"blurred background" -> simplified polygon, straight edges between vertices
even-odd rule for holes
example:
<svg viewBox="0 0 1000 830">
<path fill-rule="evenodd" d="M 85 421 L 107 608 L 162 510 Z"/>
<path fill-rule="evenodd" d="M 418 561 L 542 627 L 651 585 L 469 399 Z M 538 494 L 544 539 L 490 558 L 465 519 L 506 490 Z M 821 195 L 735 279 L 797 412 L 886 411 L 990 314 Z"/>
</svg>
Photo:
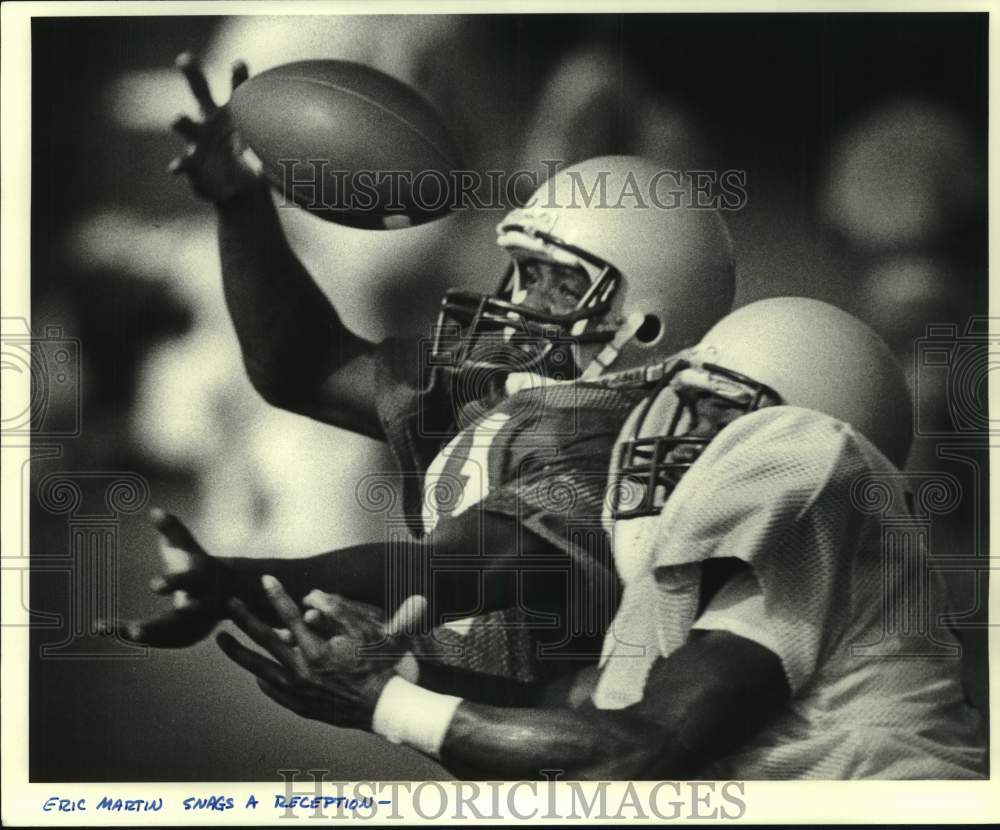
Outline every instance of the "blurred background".
<svg viewBox="0 0 1000 830">
<path fill-rule="evenodd" d="M 167 126 L 178 113 L 197 114 L 173 58 L 184 49 L 201 55 L 218 101 L 227 99 L 230 62 L 244 57 L 253 74 L 292 60 L 328 57 L 365 62 L 407 81 L 432 99 L 451 126 L 474 170 L 537 168 L 542 158 L 573 162 L 602 153 L 639 153 L 675 168 L 746 171 L 747 206 L 728 215 L 738 260 L 738 304 L 785 293 L 811 296 L 840 305 L 874 325 L 896 349 L 917 392 L 919 432 L 910 468 L 951 477 L 961 490 L 953 511 L 933 518 L 932 553 L 964 560 L 948 578 L 962 627 L 968 693 L 986 713 L 985 580 L 968 562 L 986 554 L 985 328 L 978 319 L 987 312 L 987 17 L 981 14 L 719 14 L 252 18 L 195 17 L 34 19 L 32 35 L 32 327 L 79 344 L 78 394 L 51 395 L 46 416 L 54 421 L 79 405 L 80 434 L 34 441 L 60 451 L 32 462 L 32 557 L 64 557 L 93 514 L 39 493 L 55 474 L 93 483 L 95 470 L 143 481 L 133 504 L 159 505 L 185 518 L 207 550 L 223 555 L 300 556 L 382 536 L 381 519 L 358 508 L 353 485 L 364 472 L 393 469 L 385 447 L 268 406 L 251 390 L 223 302 L 213 212 L 165 169 L 183 145 Z M 441 778 L 442 771 L 418 755 L 300 719 L 270 703 L 210 642 L 186 651 L 89 657 L 52 646 L 66 640 L 74 585 L 57 567 L 33 573 L 30 608 L 47 625 L 32 631 L 30 779 L 34 780 L 276 780 L 278 768 L 328 768 L 331 778 Z M 457 284 L 491 290 L 505 263 L 493 234 L 502 212 L 467 211 L 409 231 L 378 233 L 340 228 L 293 209 L 279 212 L 293 246 L 351 328 L 374 340 L 401 331 L 426 333 L 444 288 Z M 117 564 L 116 612 L 144 616 L 163 607 L 145 586 L 158 567 L 154 535 L 139 512 L 125 512 L 108 526 Z"/>
</svg>

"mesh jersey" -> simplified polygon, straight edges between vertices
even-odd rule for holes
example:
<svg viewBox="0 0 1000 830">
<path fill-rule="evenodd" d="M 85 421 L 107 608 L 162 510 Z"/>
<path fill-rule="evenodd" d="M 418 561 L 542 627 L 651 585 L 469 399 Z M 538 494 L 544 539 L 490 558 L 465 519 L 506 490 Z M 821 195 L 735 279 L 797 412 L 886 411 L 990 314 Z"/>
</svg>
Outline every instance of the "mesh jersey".
<svg viewBox="0 0 1000 830">
<path fill-rule="evenodd" d="M 640 392 L 577 384 L 532 386 L 502 399 L 492 408 L 455 413 L 452 400 L 422 400 L 415 387 L 417 344 L 390 339 L 379 346 L 377 384 L 378 406 L 384 432 L 402 470 L 403 505 L 414 535 L 429 532 L 442 517 L 458 515 L 472 507 L 508 515 L 573 559 L 581 573 L 611 569 L 600 519 L 610 454 L 625 417 L 640 398 Z M 416 645 L 417 654 L 453 666 L 524 681 L 540 680 L 553 671 L 566 671 L 573 666 L 539 659 L 524 611 L 509 610 L 447 625 Z M 452 422 L 460 418 L 465 427 L 457 432 Z"/>
<path fill-rule="evenodd" d="M 980 776 L 984 757 L 977 714 L 965 702 L 960 681 L 960 653 L 952 633 L 937 625 L 945 605 L 942 583 L 927 566 L 926 526 L 909 511 L 904 475 L 850 426 L 809 410 L 781 405 L 744 416 L 723 430 L 679 483 L 660 515 L 618 522 L 613 529 L 616 567 L 624 584 L 620 608 L 606 640 L 595 705 L 615 709 L 639 701 L 651 663 L 683 644 L 691 628 L 726 630 L 764 645 L 780 658 L 793 694 L 788 709 L 746 745 L 703 772 L 706 778 L 955 778 Z M 732 556 L 750 565 L 744 576 L 723 587 L 698 616 L 699 562 Z"/>
</svg>

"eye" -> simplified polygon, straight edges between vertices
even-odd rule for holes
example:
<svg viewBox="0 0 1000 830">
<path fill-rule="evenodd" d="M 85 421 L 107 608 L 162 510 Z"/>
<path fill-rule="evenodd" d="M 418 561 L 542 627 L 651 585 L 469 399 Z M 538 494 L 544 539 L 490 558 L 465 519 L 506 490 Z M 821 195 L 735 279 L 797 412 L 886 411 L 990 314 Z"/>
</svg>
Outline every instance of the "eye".
<svg viewBox="0 0 1000 830">
<path fill-rule="evenodd" d="M 712 396 L 709 400 L 709 410 L 706 414 L 711 418 L 721 427 L 727 425 L 737 418 L 745 413 L 745 409 L 737 404 L 720 397 Z"/>
<path fill-rule="evenodd" d="M 584 273 L 578 270 L 574 270 L 570 272 L 563 272 L 560 276 L 559 290 L 561 295 L 578 302 L 584 297 L 589 286 L 589 277 Z"/>
<path fill-rule="evenodd" d="M 706 413 L 717 417 L 725 412 L 731 405 L 723 399 L 709 392 L 702 391 L 700 400 L 701 402 L 702 411 Z"/>
<path fill-rule="evenodd" d="M 521 263 L 518 267 L 522 287 L 526 288 L 537 285 L 541 279 L 537 269 L 533 263 Z"/>
<path fill-rule="evenodd" d="M 573 283 L 565 282 L 560 285 L 559 289 L 561 296 L 579 303 L 583 296 L 583 294 Z"/>
<path fill-rule="evenodd" d="M 676 386 L 675 391 L 678 398 L 684 405 L 694 408 L 699 405 L 704 398 L 704 391 L 696 387 L 684 384 Z"/>
</svg>

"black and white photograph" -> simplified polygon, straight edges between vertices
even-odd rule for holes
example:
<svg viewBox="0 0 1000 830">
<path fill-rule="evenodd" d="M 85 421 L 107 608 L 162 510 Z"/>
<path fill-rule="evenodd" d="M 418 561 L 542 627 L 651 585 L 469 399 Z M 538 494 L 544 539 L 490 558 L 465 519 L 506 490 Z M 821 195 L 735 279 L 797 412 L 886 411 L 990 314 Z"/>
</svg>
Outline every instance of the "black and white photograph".
<svg viewBox="0 0 1000 830">
<path fill-rule="evenodd" d="M 916 821 L 985 818 L 991 803 L 990 668 L 990 382 L 1000 349 L 989 293 L 990 6 L 911 10 L 616 8 L 210 3 L 8 4 L 3 5 L 3 720 L 5 825 L 268 823 L 274 820 L 774 820 L 760 782 L 881 782 L 863 795 Z M 784 820 L 871 820 L 840 791 L 782 806 Z"/>
</svg>

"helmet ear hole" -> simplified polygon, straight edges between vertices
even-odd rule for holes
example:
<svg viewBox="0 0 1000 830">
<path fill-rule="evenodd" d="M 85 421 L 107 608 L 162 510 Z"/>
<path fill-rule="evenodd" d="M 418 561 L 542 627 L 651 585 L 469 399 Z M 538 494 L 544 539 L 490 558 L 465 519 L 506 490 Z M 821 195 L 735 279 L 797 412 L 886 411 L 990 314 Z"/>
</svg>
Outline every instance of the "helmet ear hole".
<svg viewBox="0 0 1000 830">
<path fill-rule="evenodd" d="M 662 323 L 658 316 L 650 314 L 646 314 L 641 325 L 634 336 L 637 343 L 648 346 L 652 345 L 658 341 L 662 334 Z"/>
</svg>

